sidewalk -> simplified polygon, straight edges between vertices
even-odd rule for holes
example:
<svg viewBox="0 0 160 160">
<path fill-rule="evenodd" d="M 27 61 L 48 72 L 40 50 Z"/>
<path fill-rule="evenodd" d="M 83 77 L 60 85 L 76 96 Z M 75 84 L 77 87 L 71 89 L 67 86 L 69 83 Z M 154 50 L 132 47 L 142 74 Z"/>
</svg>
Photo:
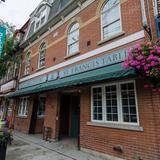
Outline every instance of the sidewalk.
<svg viewBox="0 0 160 160">
<path fill-rule="evenodd" d="M 67 140 L 61 143 L 62 142 L 52 142 L 50 143 L 43 140 L 39 137 L 33 135 L 29 135 L 21 133 L 15 131 L 14 134 L 14 140 L 13 145 L 9 146 L 7 150 L 7 156 L 6 160 L 106 160 L 106 159 L 99 157 L 80 151 L 77 150 L 74 144 L 76 142 L 72 141 L 74 143 L 67 143 Z"/>
</svg>

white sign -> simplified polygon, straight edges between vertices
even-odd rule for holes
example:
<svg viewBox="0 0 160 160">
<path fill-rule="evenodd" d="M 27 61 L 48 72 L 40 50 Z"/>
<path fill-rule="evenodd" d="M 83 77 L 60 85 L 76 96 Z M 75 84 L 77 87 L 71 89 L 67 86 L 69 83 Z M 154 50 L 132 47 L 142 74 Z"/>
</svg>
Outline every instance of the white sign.
<svg viewBox="0 0 160 160">
<path fill-rule="evenodd" d="M 14 80 L 11 81 L 1 86 L 1 92 L 5 92 L 15 88 L 16 86 L 16 81 Z"/>
</svg>

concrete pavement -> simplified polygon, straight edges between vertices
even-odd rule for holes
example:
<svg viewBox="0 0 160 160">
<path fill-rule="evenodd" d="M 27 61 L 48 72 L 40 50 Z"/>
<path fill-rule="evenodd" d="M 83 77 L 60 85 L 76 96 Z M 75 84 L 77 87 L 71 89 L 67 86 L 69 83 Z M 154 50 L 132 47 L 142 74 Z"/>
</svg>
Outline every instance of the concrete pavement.
<svg viewBox="0 0 160 160">
<path fill-rule="evenodd" d="M 78 151 L 76 147 L 76 142 L 75 140 L 65 139 L 60 142 L 52 142 L 50 143 L 43 140 L 41 139 L 43 138 L 32 135 L 28 135 L 17 132 L 14 132 L 14 140 L 12 145 L 10 146 L 8 146 L 7 152 L 7 156 L 6 160 L 106 160 L 106 158 L 104 158 L 92 155 L 81 151 Z"/>
</svg>

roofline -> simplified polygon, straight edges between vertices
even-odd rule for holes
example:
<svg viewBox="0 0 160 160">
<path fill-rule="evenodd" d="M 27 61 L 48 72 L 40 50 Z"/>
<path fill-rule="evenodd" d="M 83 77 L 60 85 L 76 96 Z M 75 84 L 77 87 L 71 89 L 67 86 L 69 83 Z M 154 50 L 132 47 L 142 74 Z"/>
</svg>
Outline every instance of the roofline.
<svg viewBox="0 0 160 160">
<path fill-rule="evenodd" d="M 61 17 L 64 16 L 68 15 L 71 11 L 72 9 L 72 11 L 76 8 L 78 7 L 78 0 L 72 0 L 68 3 L 56 14 L 45 23 L 44 26 L 43 26 L 32 35 L 27 39 L 20 44 L 20 47 L 23 48 L 24 48 L 30 44 L 28 43 L 30 43 L 34 42 L 37 38 L 37 36 L 41 36 L 42 35 L 46 32 L 47 32 L 48 28 L 52 27 L 61 20 Z M 86 1 L 84 0 L 80 0 L 82 3 Z"/>
</svg>

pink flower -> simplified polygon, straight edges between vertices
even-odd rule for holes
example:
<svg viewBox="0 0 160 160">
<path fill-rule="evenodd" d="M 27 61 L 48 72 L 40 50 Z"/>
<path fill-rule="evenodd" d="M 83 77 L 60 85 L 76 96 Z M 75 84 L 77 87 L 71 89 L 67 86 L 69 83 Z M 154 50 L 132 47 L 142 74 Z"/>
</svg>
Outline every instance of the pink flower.
<svg viewBox="0 0 160 160">
<path fill-rule="evenodd" d="M 151 64 L 150 64 L 153 68 L 156 64 L 155 61 L 151 61 Z"/>
<path fill-rule="evenodd" d="M 140 69 L 142 67 L 139 65 L 135 67 L 138 69 Z"/>
<path fill-rule="evenodd" d="M 122 64 L 124 68 L 128 69 L 130 67 L 129 64 L 130 63 L 125 62 Z"/>
<path fill-rule="evenodd" d="M 158 46 L 155 47 L 158 53 L 160 53 L 160 47 Z"/>
</svg>

